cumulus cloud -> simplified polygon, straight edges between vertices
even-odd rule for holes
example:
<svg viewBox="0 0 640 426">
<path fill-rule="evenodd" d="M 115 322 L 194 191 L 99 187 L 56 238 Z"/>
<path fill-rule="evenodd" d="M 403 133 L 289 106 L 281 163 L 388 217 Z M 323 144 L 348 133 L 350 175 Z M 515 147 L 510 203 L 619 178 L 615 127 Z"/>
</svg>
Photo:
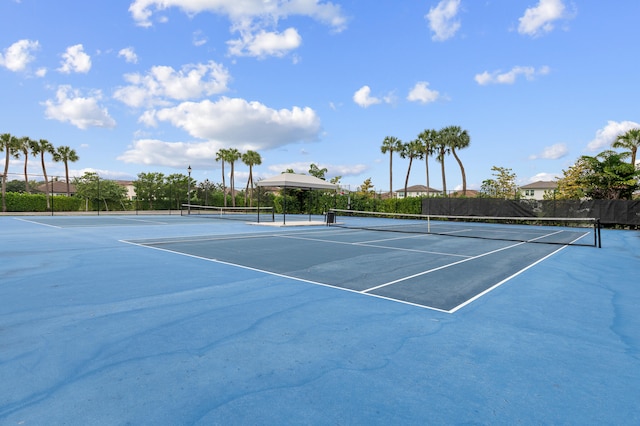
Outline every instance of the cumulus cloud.
<svg viewBox="0 0 640 426">
<path fill-rule="evenodd" d="M 231 31 L 240 33 L 241 38 L 228 42 L 230 55 L 263 57 L 268 55 L 283 56 L 287 52 L 300 46 L 301 38 L 296 29 L 290 28 L 282 32 L 277 32 L 277 25 L 280 20 L 292 16 L 302 16 L 309 17 L 331 27 L 336 32 L 342 31 L 346 26 L 346 19 L 339 5 L 321 0 L 305 0 L 273 1 L 249 0 L 240 2 L 236 0 L 136 0 L 129 6 L 129 11 L 138 25 L 148 27 L 153 25 L 152 17 L 166 9 L 175 7 L 192 16 L 200 13 L 207 12 L 227 16 L 231 22 Z"/>
<path fill-rule="evenodd" d="M 549 159 L 553 160 L 561 158 L 568 154 L 568 147 L 562 143 L 558 143 L 560 144 L 555 144 L 548 147 L 545 147 L 541 153 L 532 155 L 529 157 L 531 160 L 540 159 Z"/>
<path fill-rule="evenodd" d="M 183 167 L 186 163 L 196 167 L 211 167 L 217 151 L 226 146 L 222 143 L 214 141 L 202 142 L 168 142 L 155 139 L 141 139 L 133 142 L 132 146 L 116 159 L 127 163 L 159 166 L 178 167 Z"/>
<path fill-rule="evenodd" d="M 371 90 L 369 86 L 365 85 L 354 93 L 353 98 L 354 102 L 360 106 L 366 108 L 372 105 L 381 103 L 383 101 L 376 97 L 371 96 Z"/>
<path fill-rule="evenodd" d="M 611 144 L 616 140 L 618 136 L 625 133 L 629 130 L 636 128 L 640 128 L 640 124 L 632 121 L 624 121 L 620 122 L 612 121 L 608 121 L 607 125 L 604 128 L 597 130 L 596 134 L 594 139 L 588 143 L 586 150 L 592 152 L 610 148 Z"/>
<path fill-rule="evenodd" d="M 433 32 L 432 40 L 437 41 L 444 41 L 454 36 L 461 26 L 460 21 L 456 19 L 460 9 L 461 0 L 441 0 L 436 6 L 431 8 L 425 17 L 429 23 L 429 27 Z"/>
<path fill-rule="evenodd" d="M 507 72 L 496 71 L 492 72 L 486 71 L 480 74 L 477 74 L 474 78 L 479 85 L 498 84 L 514 84 L 517 78 L 522 75 L 528 80 L 533 80 L 538 76 L 550 74 L 550 69 L 548 66 L 544 66 L 538 69 L 530 66 L 516 66 Z"/>
<path fill-rule="evenodd" d="M 118 54 L 118 57 L 122 57 L 124 58 L 126 62 L 130 63 L 134 63 L 134 64 L 138 62 L 138 58 L 133 48 L 132 47 L 128 47 L 120 50 Z"/>
<path fill-rule="evenodd" d="M 98 105 L 102 97 L 101 91 L 95 91 L 84 97 L 79 90 L 75 90 L 70 86 L 65 85 L 59 87 L 57 91 L 55 100 L 47 100 L 42 104 L 46 107 L 45 112 L 46 118 L 69 123 L 81 129 L 86 129 L 90 127 L 96 127 L 111 128 L 115 127 L 116 123 L 114 119 L 110 117 L 107 109 Z"/>
<path fill-rule="evenodd" d="M 61 67 L 57 70 L 68 75 L 73 72 L 80 73 L 86 73 L 90 70 L 92 65 L 90 56 L 85 53 L 82 43 L 68 47 L 66 51 L 62 56 Z"/>
<path fill-rule="evenodd" d="M 357 176 L 368 170 L 368 166 L 361 164 L 345 165 L 321 163 L 314 163 L 320 169 L 326 168 L 327 170 L 326 176 L 328 180 L 336 176 Z M 278 174 L 285 170 L 292 169 L 295 173 L 308 174 L 312 162 L 294 162 L 292 163 L 282 163 L 269 165 L 267 169 L 276 174 Z"/>
<path fill-rule="evenodd" d="M 134 73 L 125 75 L 125 80 L 130 84 L 117 89 L 114 93 L 114 98 L 119 100 L 129 106 L 134 107 L 166 105 L 172 100 L 182 101 L 222 93 L 228 90 L 227 84 L 230 80 L 230 74 L 225 67 L 211 61 L 206 64 L 192 64 L 184 65 L 180 70 L 176 70 L 169 66 L 154 66 L 145 74 Z"/>
<path fill-rule="evenodd" d="M 32 53 L 40 49 L 39 42 L 25 39 L 16 42 L 4 50 L 2 54 L 0 54 L 0 65 L 14 72 L 24 71 L 27 67 L 29 63 L 36 60 Z"/>
<path fill-rule="evenodd" d="M 258 102 L 249 102 L 243 99 L 222 97 L 217 101 L 204 100 L 200 102 L 186 102 L 171 108 L 165 108 L 154 112 L 154 120 L 169 123 L 188 132 L 191 136 L 201 139 L 222 141 L 241 150 L 254 149 L 269 149 L 297 142 L 308 142 L 317 140 L 321 130 L 320 121 L 315 111 L 310 108 L 293 107 L 289 109 L 272 109 Z"/>
<path fill-rule="evenodd" d="M 558 20 L 566 17 L 566 9 L 563 0 L 540 0 L 536 6 L 526 9 L 525 13 L 519 20 L 518 32 L 525 35 L 536 36 L 552 31 L 554 27 L 554 22 Z"/>
<path fill-rule="evenodd" d="M 434 102 L 440 98 L 440 93 L 435 90 L 429 89 L 429 82 L 418 82 L 410 91 L 406 100 L 419 102 L 424 104 Z"/>
<path fill-rule="evenodd" d="M 269 32 L 261 30 L 256 33 L 248 32 L 243 32 L 241 39 L 228 41 L 229 53 L 234 56 L 249 56 L 261 58 L 272 56 L 281 57 L 285 55 L 289 52 L 296 49 L 301 45 L 302 39 L 296 29 L 289 28 L 282 33 L 274 32 Z"/>
</svg>

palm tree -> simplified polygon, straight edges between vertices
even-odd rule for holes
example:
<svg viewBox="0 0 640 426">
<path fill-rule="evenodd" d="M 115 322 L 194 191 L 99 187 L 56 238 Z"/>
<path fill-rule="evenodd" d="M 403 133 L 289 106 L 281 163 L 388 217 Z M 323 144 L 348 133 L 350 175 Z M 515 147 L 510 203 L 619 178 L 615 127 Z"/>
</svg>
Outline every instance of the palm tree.
<svg viewBox="0 0 640 426">
<path fill-rule="evenodd" d="M 70 186 L 68 166 L 68 162 L 75 162 L 79 160 L 79 156 L 77 154 L 74 150 L 67 146 L 59 146 L 55 151 L 53 155 L 53 159 L 56 163 L 61 161 L 64 163 L 65 169 L 66 186 L 67 190 L 67 196 L 70 196 Z"/>
<path fill-rule="evenodd" d="M 216 162 L 221 161 L 222 169 L 222 186 L 224 202 L 224 207 L 228 206 L 227 205 L 226 189 L 225 176 L 224 165 L 226 160 L 227 154 L 227 149 L 222 148 L 217 151 L 215 159 Z"/>
<path fill-rule="evenodd" d="M 470 143 L 470 137 L 467 131 L 458 126 L 447 126 L 442 131 L 447 145 L 459 165 L 461 171 L 463 188 L 462 189 L 463 196 L 466 196 L 466 175 L 465 170 L 461 161 L 457 154 L 456 149 L 463 149 L 468 147 Z"/>
<path fill-rule="evenodd" d="M 402 145 L 402 149 L 400 150 L 400 154 L 401 158 L 408 158 L 409 162 L 408 169 L 405 181 L 404 190 L 404 195 L 406 199 L 407 195 L 407 191 L 409 178 L 413 160 L 414 158 L 423 159 L 422 143 L 417 139 Z"/>
<path fill-rule="evenodd" d="M 243 163 L 249 167 L 249 176 L 247 181 L 247 185 L 245 191 L 245 206 L 247 203 L 247 196 L 250 188 L 250 204 L 254 203 L 253 202 L 253 176 L 252 169 L 254 165 L 261 165 L 262 161 L 260 154 L 255 151 L 249 150 L 242 155 L 242 159 Z"/>
<path fill-rule="evenodd" d="M 24 167 L 25 189 L 25 193 L 30 193 L 30 189 L 28 177 L 28 160 L 29 154 L 34 153 L 34 146 L 35 142 L 28 137 L 23 137 L 18 140 L 18 148 L 20 152 L 24 155 Z"/>
<path fill-rule="evenodd" d="M 426 177 L 426 184 L 429 197 L 430 187 L 429 164 L 429 157 L 433 155 L 435 151 L 435 142 L 437 135 L 437 131 L 433 129 L 426 129 L 418 135 L 418 139 L 421 143 L 422 147 L 421 146 L 422 153 L 425 159 Z"/>
<path fill-rule="evenodd" d="M 436 160 L 441 163 L 441 167 L 443 187 L 443 195 L 447 195 L 446 183 L 445 164 L 445 159 L 446 155 L 450 153 L 450 149 L 447 143 L 443 130 L 437 132 L 435 139 L 435 144 L 434 146 L 436 154 L 437 152 Z"/>
<path fill-rule="evenodd" d="M 640 128 L 635 128 L 629 130 L 625 133 L 617 137 L 616 141 L 613 142 L 612 147 L 615 148 L 619 148 L 628 149 L 631 153 L 631 163 L 635 168 L 636 157 L 637 151 L 640 144 Z"/>
<path fill-rule="evenodd" d="M 402 146 L 402 140 L 392 136 L 388 136 L 384 138 L 381 148 L 381 152 L 385 155 L 389 151 L 390 159 L 390 189 L 389 193 L 391 197 L 393 194 L 392 166 L 393 164 L 392 160 L 394 151 L 399 151 Z"/>
<path fill-rule="evenodd" d="M 45 182 L 45 193 L 47 208 L 48 210 L 50 207 L 49 193 L 48 186 L 48 181 L 45 164 L 44 154 L 46 153 L 53 154 L 55 151 L 54 146 L 45 139 L 41 139 L 36 142 L 34 140 L 34 145 L 32 149 L 34 155 L 40 155 L 41 163 L 42 168 Z"/>
<path fill-rule="evenodd" d="M 235 185 L 234 170 L 234 166 L 235 162 L 241 158 L 241 153 L 235 148 L 231 148 L 227 150 L 227 156 L 226 161 L 230 163 L 231 167 L 230 174 L 230 187 L 232 199 L 232 206 L 234 207 L 236 206 L 235 193 Z"/>
<path fill-rule="evenodd" d="M 5 151 L 5 159 L 4 172 L 2 176 L 1 194 L 2 196 L 2 211 L 6 213 L 6 183 L 8 175 L 8 170 L 10 159 L 11 157 L 18 158 L 19 152 L 18 140 L 9 133 L 4 134 L 0 135 L 0 152 Z"/>
</svg>

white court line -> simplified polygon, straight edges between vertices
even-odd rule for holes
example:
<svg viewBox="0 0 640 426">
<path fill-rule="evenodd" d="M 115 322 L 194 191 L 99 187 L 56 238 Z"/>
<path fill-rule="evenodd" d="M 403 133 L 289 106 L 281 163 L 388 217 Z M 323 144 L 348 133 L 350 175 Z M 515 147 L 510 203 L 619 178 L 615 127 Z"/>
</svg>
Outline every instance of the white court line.
<svg viewBox="0 0 640 426">
<path fill-rule="evenodd" d="M 29 220 L 21 218 L 15 218 L 13 219 L 29 223 L 45 226 L 60 229 L 64 228 L 62 227 L 40 222 L 32 220 Z"/>
<path fill-rule="evenodd" d="M 449 253 L 403 248 L 399 248 L 380 245 L 369 244 L 369 242 L 348 242 L 332 241 L 328 240 L 305 237 L 301 237 L 288 235 L 274 235 L 276 236 L 284 238 L 304 240 L 320 242 L 330 244 L 357 246 L 377 248 L 388 250 L 397 251 L 402 251 L 419 253 L 443 255 L 447 256 L 469 258 L 470 256 L 466 255 L 462 255 L 453 253 Z M 399 238 L 390 239 L 390 240 L 395 240 Z M 384 240 L 377 240 L 380 241 L 386 241 Z"/>
<path fill-rule="evenodd" d="M 450 312 L 445 310 L 399 299 L 395 299 L 390 297 L 372 294 L 364 293 L 360 291 L 326 283 L 305 279 L 261 269 L 205 257 L 190 254 L 182 252 L 138 243 L 125 240 L 119 240 L 120 242 L 136 246 L 160 251 L 215 263 L 239 268 L 278 277 L 320 286 L 343 291 L 355 294 L 378 298 L 416 307 L 446 313 Z"/>
<path fill-rule="evenodd" d="M 518 271 L 487 289 L 450 310 L 449 312 L 453 313 L 474 301 L 485 295 L 529 269 L 566 248 L 567 246 L 565 245 L 538 260 L 522 269 Z"/>
<path fill-rule="evenodd" d="M 520 242 L 515 244 L 498 249 L 475 256 L 471 257 L 455 262 L 435 268 L 415 274 L 405 277 L 396 280 L 363 290 L 361 292 L 365 293 L 382 288 L 404 281 L 420 276 L 428 274 L 433 272 L 451 267 L 468 261 L 473 260 L 492 254 L 508 249 L 524 244 L 526 242 Z"/>
</svg>

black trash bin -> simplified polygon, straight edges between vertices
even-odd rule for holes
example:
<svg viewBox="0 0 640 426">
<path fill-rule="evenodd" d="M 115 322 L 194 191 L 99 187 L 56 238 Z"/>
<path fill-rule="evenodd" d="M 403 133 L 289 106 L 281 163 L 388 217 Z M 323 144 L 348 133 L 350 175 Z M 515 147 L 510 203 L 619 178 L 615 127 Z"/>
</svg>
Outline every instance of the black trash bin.
<svg viewBox="0 0 640 426">
<path fill-rule="evenodd" d="M 328 211 L 326 215 L 326 221 L 327 225 L 335 223 L 335 212 L 331 211 Z"/>
</svg>

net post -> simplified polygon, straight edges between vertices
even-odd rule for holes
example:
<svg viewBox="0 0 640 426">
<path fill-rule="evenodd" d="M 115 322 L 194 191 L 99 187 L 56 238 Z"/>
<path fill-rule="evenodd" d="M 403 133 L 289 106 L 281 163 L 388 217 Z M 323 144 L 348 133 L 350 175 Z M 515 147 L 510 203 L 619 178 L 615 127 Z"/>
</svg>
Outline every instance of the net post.
<svg viewBox="0 0 640 426">
<path fill-rule="evenodd" d="M 599 248 L 602 248 L 601 241 L 601 223 L 599 218 L 598 217 L 594 226 L 596 227 L 596 231 L 597 237 L 596 235 L 598 249 Z"/>
</svg>

